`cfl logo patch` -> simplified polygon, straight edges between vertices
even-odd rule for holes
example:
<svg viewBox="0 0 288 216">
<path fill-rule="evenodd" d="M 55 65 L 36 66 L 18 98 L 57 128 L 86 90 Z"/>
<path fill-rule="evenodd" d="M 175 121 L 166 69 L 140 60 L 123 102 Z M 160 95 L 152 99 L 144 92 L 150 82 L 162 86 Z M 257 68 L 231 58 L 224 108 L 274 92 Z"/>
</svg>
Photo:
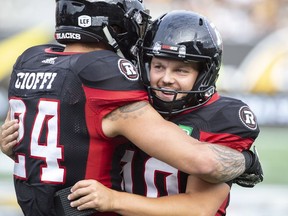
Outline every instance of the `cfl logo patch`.
<svg viewBox="0 0 288 216">
<path fill-rule="evenodd" d="M 242 123 L 248 128 L 254 130 L 257 128 L 257 121 L 256 117 L 253 112 L 252 112 L 248 106 L 244 106 L 240 108 L 239 113 L 239 117 Z"/>
<path fill-rule="evenodd" d="M 92 23 L 91 19 L 92 20 L 90 16 L 85 15 L 81 15 L 83 16 L 78 17 L 78 25 L 81 27 L 85 27 L 83 28 L 87 27 L 90 27 Z"/>
</svg>

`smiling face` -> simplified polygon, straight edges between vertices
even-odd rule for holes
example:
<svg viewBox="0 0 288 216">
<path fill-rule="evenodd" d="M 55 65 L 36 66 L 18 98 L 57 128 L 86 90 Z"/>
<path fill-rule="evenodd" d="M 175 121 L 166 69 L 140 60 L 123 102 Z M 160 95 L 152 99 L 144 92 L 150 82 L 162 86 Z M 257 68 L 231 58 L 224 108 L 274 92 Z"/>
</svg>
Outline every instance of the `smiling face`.
<svg viewBox="0 0 288 216">
<path fill-rule="evenodd" d="M 156 88 L 163 90 L 185 91 L 189 91 L 192 89 L 198 75 L 198 64 L 194 62 L 187 63 L 179 60 L 175 60 L 164 58 L 159 58 L 153 57 L 151 62 L 150 71 L 150 81 L 151 87 Z M 172 101 L 175 95 L 171 92 L 166 91 L 155 91 L 155 95 L 164 101 Z M 182 93 L 178 93 L 176 100 L 183 98 L 187 94 Z"/>
</svg>

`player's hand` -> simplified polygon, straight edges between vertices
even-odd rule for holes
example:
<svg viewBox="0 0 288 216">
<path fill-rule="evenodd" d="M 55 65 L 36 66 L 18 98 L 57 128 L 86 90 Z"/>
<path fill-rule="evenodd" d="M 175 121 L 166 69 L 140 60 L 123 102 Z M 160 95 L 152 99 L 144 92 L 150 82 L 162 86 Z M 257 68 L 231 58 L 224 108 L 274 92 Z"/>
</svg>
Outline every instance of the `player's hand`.
<svg viewBox="0 0 288 216">
<path fill-rule="evenodd" d="M 70 203 L 71 207 L 77 207 L 78 210 L 93 209 L 94 209 L 101 212 L 113 211 L 113 204 L 115 200 L 114 197 L 117 192 L 104 186 L 104 185 L 95 180 L 82 180 L 78 182 L 71 188 L 72 193 L 68 196 L 68 199 L 72 202 Z"/>
<path fill-rule="evenodd" d="M 232 179 L 232 183 L 235 183 L 243 187 L 248 187 L 252 188 L 253 187 L 257 184 L 263 181 L 264 177 L 264 176 L 260 160 L 259 161 L 259 156 L 255 146 L 254 145 L 253 151 L 249 150 L 243 151 L 243 153 L 247 161 L 247 158 L 249 158 L 250 164 L 247 168 L 243 174 L 233 180 Z"/>
<path fill-rule="evenodd" d="M 19 127 L 18 120 L 10 120 L 9 116 L 10 116 L 8 111 L 8 113 L 6 119 L 4 123 L 1 127 L 0 132 L 0 147 L 2 152 L 11 158 L 14 159 L 14 153 L 13 148 L 17 143 L 18 131 Z"/>
</svg>

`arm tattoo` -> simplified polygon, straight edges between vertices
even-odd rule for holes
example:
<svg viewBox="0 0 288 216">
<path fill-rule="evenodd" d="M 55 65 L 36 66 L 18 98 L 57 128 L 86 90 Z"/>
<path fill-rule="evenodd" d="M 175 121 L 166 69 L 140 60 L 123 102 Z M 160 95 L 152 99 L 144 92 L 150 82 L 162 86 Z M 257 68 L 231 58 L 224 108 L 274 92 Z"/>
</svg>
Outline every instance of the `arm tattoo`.
<svg viewBox="0 0 288 216">
<path fill-rule="evenodd" d="M 210 149 L 212 150 L 215 156 L 217 163 L 218 168 L 215 176 L 218 182 L 226 182 L 231 180 L 237 177 L 242 174 L 245 170 L 245 159 L 243 155 L 239 152 L 235 150 L 225 146 L 218 145 L 212 144 L 208 144 Z M 134 119 L 143 114 L 147 109 L 141 109 L 149 104 L 149 103 L 145 101 L 139 101 L 125 105 L 115 110 L 110 113 L 105 117 L 112 121 L 116 121 L 120 119 L 127 119 L 132 118 Z"/>
<path fill-rule="evenodd" d="M 245 159 L 243 155 L 239 152 L 235 150 L 225 146 L 209 144 L 210 149 L 215 153 L 216 160 L 218 161 L 219 170 L 217 174 L 218 175 L 217 177 L 219 181 L 228 181 L 233 179 L 241 175 L 245 170 Z"/>
<path fill-rule="evenodd" d="M 136 118 L 144 113 L 146 109 L 141 109 L 144 107 L 148 105 L 149 103 L 145 101 L 138 101 L 140 102 L 136 102 L 125 105 L 113 111 L 105 117 L 112 121 L 116 121 L 119 119 L 121 119 Z"/>
</svg>

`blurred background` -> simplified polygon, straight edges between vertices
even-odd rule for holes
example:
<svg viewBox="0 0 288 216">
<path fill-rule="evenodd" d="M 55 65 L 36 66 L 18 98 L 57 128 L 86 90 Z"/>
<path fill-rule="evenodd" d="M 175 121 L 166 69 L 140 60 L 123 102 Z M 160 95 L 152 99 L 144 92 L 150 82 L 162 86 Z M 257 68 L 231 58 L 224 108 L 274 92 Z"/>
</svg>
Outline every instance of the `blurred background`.
<svg viewBox="0 0 288 216">
<path fill-rule="evenodd" d="M 288 206 L 288 82 L 288 43 L 287 39 L 288 31 L 288 0 L 170 0 L 144 0 L 153 18 L 171 10 L 178 9 L 194 10 L 207 16 L 218 28 L 223 38 L 224 48 L 223 64 L 220 74 L 217 87 L 221 94 L 236 97 L 248 103 L 257 116 L 261 129 L 259 137 L 255 142 L 263 164 L 265 175 L 264 182 L 251 189 L 234 186 L 232 190 L 231 200 L 227 215 L 232 216 L 288 216 Z M 7 100 L 7 91 L 11 69 L 17 57 L 27 48 L 33 45 L 45 43 L 55 43 L 53 38 L 54 30 L 54 12 L 55 0 L 31 0 L 27 1 L 17 0 L 11 0 L 7 1 L 1 0 L 0 17 L 0 125 L 4 121 L 8 107 Z M 17 205 L 14 191 L 12 175 L 13 165 L 12 161 L 0 153 L 0 209 L 1 215 L 10 216 L 23 216 Z"/>
</svg>

